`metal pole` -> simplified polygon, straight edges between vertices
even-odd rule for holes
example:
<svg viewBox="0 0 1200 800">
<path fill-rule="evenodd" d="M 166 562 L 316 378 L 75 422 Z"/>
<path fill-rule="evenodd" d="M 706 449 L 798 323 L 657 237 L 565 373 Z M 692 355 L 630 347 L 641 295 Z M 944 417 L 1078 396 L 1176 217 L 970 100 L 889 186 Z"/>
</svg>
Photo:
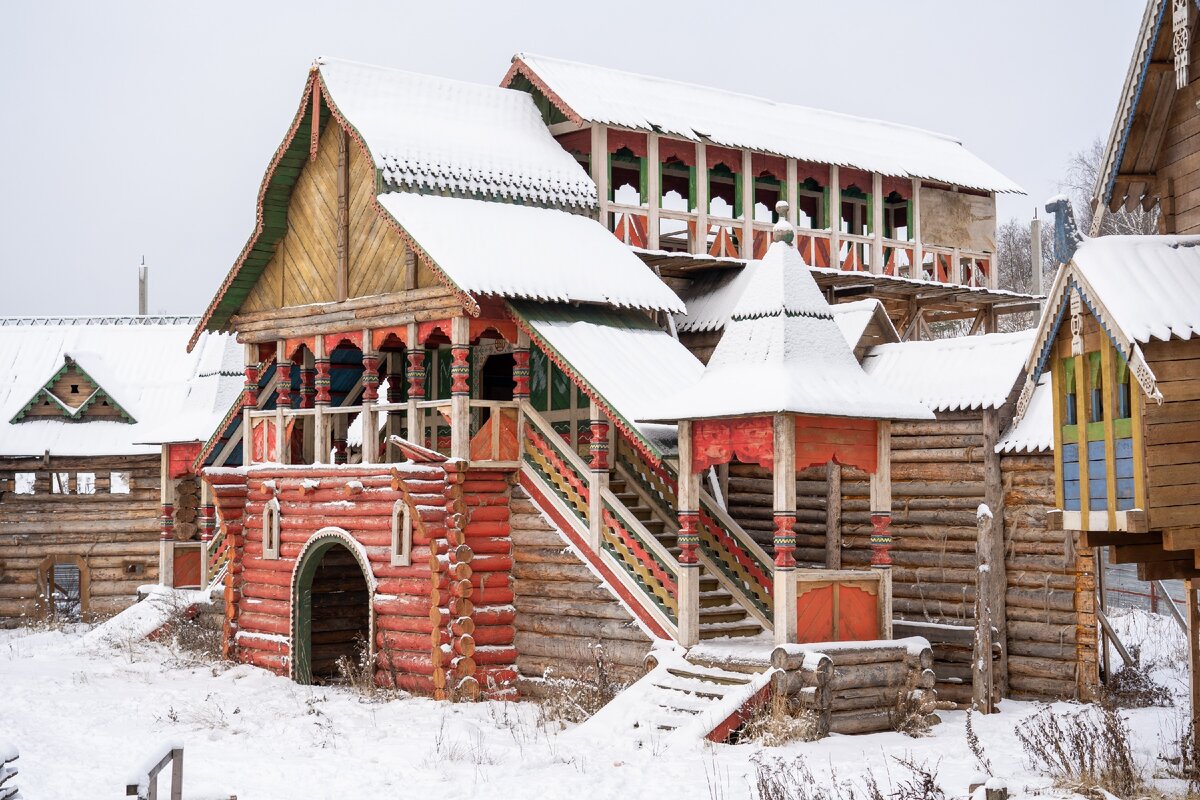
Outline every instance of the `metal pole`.
<svg viewBox="0 0 1200 800">
<path fill-rule="evenodd" d="M 1031 289 L 1032 293 L 1039 296 L 1043 294 L 1043 270 L 1041 244 L 1041 224 L 1036 215 L 1031 222 L 1031 258 L 1032 278 Z M 1039 314 L 1044 305 L 1044 301 L 1039 301 Z"/>
</svg>

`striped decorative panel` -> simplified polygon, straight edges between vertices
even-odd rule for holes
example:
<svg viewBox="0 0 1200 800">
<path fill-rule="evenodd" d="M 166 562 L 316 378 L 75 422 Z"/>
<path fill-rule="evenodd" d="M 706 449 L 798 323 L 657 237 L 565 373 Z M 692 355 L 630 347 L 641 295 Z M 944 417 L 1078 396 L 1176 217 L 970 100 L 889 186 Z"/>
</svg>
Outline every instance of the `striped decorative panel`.
<svg viewBox="0 0 1200 800">
<path fill-rule="evenodd" d="M 1062 447 L 1063 482 L 1064 498 L 1064 510 L 1071 511 L 1077 511 L 1081 510 L 1080 501 L 1080 487 L 1079 448 L 1077 443 L 1064 443 Z"/>
</svg>

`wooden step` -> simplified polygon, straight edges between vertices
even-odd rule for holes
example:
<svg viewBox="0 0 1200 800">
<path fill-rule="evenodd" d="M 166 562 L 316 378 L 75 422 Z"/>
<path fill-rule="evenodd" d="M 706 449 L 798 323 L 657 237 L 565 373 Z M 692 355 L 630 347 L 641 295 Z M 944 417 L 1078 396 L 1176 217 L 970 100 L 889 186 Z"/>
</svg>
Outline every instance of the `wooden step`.
<svg viewBox="0 0 1200 800">
<path fill-rule="evenodd" d="M 700 625 L 727 622 L 736 622 L 747 619 L 747 613 L 740 606 L 732 605 L 723 607 L 719 610 L 711 608 L 701 611 L 700 616 Z"/>
<path fill-rule="evenodd" d="M 709 627 L 701 626 L 700 631 L 700 639 L 705 640 L 726 637 L 752 637 L 757 635 L 762 632 L 762 628 L 758 624 L 751 623 L 743 626 L 715 627 Z"/>
</svg>

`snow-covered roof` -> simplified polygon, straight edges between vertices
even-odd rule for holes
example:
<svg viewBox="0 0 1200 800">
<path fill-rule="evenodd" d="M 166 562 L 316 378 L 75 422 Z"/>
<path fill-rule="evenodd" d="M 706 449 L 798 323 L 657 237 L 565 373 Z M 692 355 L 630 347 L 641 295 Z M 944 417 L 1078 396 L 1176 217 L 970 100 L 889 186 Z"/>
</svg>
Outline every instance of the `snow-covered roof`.
<svg viewBox="0 0 1200 800">
<path fill-rule="evenodd" d="M 1033 329 L 1012 333 L 1000 333 L 925 341 L 913 341 L 879 345 L 871 348 L 863 362 L 864 369 L 894 393 L 917 400 L 934 411 L 955 411 L 998 408 L 1004 404 L 1020 377 L 1035 338 Z"/>
<path fill-rule="evenodd" d="M 875 319 L 879 322 L 882 334 L 889 342 L 898 342 L 900 338 L 881 301 L 875 298 L 868 298 L 860 300 L 830 305 L 830 310 L 848 345 L 853 349 L 859 346 L 868 327 Z"/>
<path fill-rule="evenodd" d="M 618 422 L 638 433 L 661 453 L 673 448 L 674 427 L 640 423 L 651 413 L 663 396 L 671 394 L 681 386 L 694 384 L 704 370 L 703 364 L 676 339 L 639 313 L 515 302 L 513 307 L 530 328 L 534 337 L 573 370 L 619 418 Z"/>
<path fill-rule="evenodd" d="M 316 62 L 329 102 L 362 137 L 387 188 L 415 191 L 447 191 L 458 195 L 518 199 L 545 205 L 593 207 L 597 200 L 595 184 L 575 160 L 554 141 L 528 93 L 330 58 L 320 58 Z"/>
<path fill-rule="evenodd" d="M 145 317 L 50 318 L 9 318 L 0 320 L 0 373 L 7 379 L 0 383 L 0 456 L 59 455 L 123 455 L 157 453 L 159 442 L 206 440 L 242 388 L 242 351 L 232 335 L 204 334 L 190 354 L 185 349 L 197 317 L 179 317 L 157 322 Z M 26 417 L 16 423 L 9 421 L 63 365 L 68 355 L 136 421 L 131 423 L 95 419 L 72 422 L 59 418 Z"/>
<path fill-rule="evenodd" d="M 1050 378 L 1049 374 L 1044 374 L 1034 390 L 1029 404 L 1023 417 L 1009 425 L 995 448 L 997 453 L 1032 453 L 1052 450 L 1054 442 L 1053 429 L 1053 398 Z"/>
<path fill-rule="evenodd" d="M 680 385 L 646 419 L 656 421 L 785 413 L 890 419 L 930 419 L 933 413 L 906 397 L 893 395 L 859 365 L 803 259 L 790 243 L 776 240 L 756 268 L 732 312 L 724 334 L 698 382 Z"/>
<path fill-rule="evenodd" d="M 1089 299 L 1102 303 L 1108 317 L 1103 322 L 1116 325 L 1127 340 L 1140 343 L 1175 338 L 1187 339 L 1200 334 L 1200 236 L 1106 236 L 1086 240 L 1076 249 L 1072 265 L 1090 290 Z"/>
<path fill-rule="evenodd" d="M 918 177 L 985 191 L 1021 193 L 1021 187 L 967 150 L 958 139 L 909 126 L 777 102 L 754 96 L 532 54 L 517 53 L 508 78 L 519 72 L 540 88 L 568 117 L 580 122 L 592 122 L 660 133 L 665 136 L 704 141 L 725 147 L 749 149 L 819 163 L 836 164 L 898 177 Z"/>
<path fill-rule="evenodd" d="M 473 294 L 532 299 L 547 302 L 578 302 L 674 312 L 684 311 L 683 303 L 638 257 L 594 219 L 554 209 L 411 193 L 386 193 L 377 200 L 436 265 L 461 289 Z"/>
</svg>

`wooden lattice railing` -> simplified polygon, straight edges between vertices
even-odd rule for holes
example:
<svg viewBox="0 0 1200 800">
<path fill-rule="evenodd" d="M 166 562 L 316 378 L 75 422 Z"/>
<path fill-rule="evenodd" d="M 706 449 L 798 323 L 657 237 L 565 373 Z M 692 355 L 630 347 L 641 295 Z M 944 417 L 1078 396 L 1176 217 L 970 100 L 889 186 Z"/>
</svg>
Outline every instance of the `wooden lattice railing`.
<svg viewBox="0 0 1200 800">
<path fill-rule="evenodd" d="M 201 577 L 201 588 L 207 588 L 222 578 L 232 555 L 231 542 L 225 534 L 223 527 L 218 526 L 212 538 L 203 544 L 203 548 L 201 554 L 203 570 Z"/>
<path fill-rule="evenodd" d="M 773 564 L 769 555 L 721 506 L 709 493 L 700 490 L 700 557 L 702 562 L 749 612 L 767 627 L 771 626 L 773 615 Z M 617 469 L 665 523 L 677 527 L 677 472 L 669 464 L 651 465 L 632 447 L 622 439 L 617 448 Z"/>
<path fill-rule="evenodd" d="M 594 558 L 610 570 L 621 585 L 615 588 L 669 636 L 677 636 L 679 615 L 679 565 L 675 558 L 611 491 L 603 488 L 601 496 L 602 522 L 596 550 L 586 544 L 592 539 L 589 522 L 590 470 L 546 420 L 526 403 L 522 406 L 524 422 L 522 430 L 523 475 L 531 480 L 560 511 L 559 516 L 572 529 L 564 532 L 588 548 L 584 558 Z"/>
</svg>

